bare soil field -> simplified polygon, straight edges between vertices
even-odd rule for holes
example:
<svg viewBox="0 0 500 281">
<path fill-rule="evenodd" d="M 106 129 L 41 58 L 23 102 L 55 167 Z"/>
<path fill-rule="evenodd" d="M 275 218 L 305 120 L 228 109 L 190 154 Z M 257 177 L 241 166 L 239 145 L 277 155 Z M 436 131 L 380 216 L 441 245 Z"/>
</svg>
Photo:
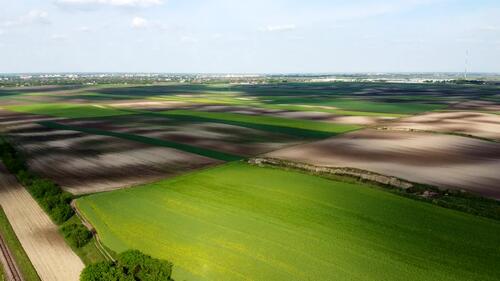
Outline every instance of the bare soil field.
<svg viewBox="0 0 500 281">
<path fill-rule="evenodd" d="M 49 129 L 40 125 L 34 124 L 9 131 L 9 137 L 24 153 L 31 170 L 55 181 L 65 190 L 74 194 L 82 194 L 107 191 L 152 181 L 187 171 L 218 163 L 220 163 L 216 160 L 168 148 L 158 147 L 111 137 L 91 135 L 73 131 Z"/>
<path fill-rule="evenodd" d="M 461 110 L 470 110 L 487 111 L 491 111 L 500 112 L 500 105 L 496 102 L 480 100 L 476 100 L 472 101 L 471 99 L 471 101 L 467 101 L 459 103 L 453 105 L 448 109 Z"/>
<path fill-rule="evenodd" d="M 125 109 L 145 110 L 154 111 L 162 111 L 170 109 L 185 108 L 183 107 L 189 106 L 189 103 L 174 101 L 158 101 L 136 100 L 129 100 L 127 101 L 120 101 L 110 102 L 107 104 L 115 107 Z"/>
<path fill-rule="evenodd" d="M 441 132 L 448 133 L 458 133 L 496 140 L 500 142 L 500 115 L 475 112 L 458 111 L 460 112 L 451 111 L 449 112 L 435 112 L 401 119 L 396 122 L 388 124 L 385 128 L 393 130 L 420 130 Z"/>
<path fill-rule="evenodd" d="M 59 121 L 59 123 L 72 126 L 87 128 L 93 128 L 116 132 L 138 135 L 165 140 L 177 142 L 194 146 L 242 156 L 253 156 L 300 143 L 301 141 L 290 136 L 227 124 L 210 122 L 204 123 L 170 121 L 162 117 L 147 116 L 124 116 L 111 119 L 95 119 L 69 120 Z"/>
<path fill-rule="evenodd" d="M 30 114 L 14 112 L 10 111 L 0 110 L 0 131 L 7 131 L 11 129 L 18 129 L 24 126 L 28 127 L 37 122 L 46 121 L 53 121 L 60 120 L 63 118 L 54 117 L 50 117 L 39 115 Z"/>
<path fill-rule="evenodd" d="M 59 232 L 57 227 L 50 219 L 26 190 L 20 185 L 19 185 L 14 177 L 8 173 L 4 166 L 0 162 L 0 204 L 3 208 L 20 242 L 40 277 L 44 281 L 75 281 L 79 280 L 79 275 L 84 266 L 80 259 L 65 242 Z"/>
<path fill-rule="evenodd" d="M 376 124 L 382 121 L 386 121 L 390 119 L 386 117 L 368 116 L 349 116 L 337 115 L 325 112 L 313 111 L 299 111 L 281 110 L 242 106 L 205 105 L 201 106 L 192 107 L 190 108 L 202 111 L 217 112 L 226 112 L 243 114 L 254 115 L 265 115 L 286 118 L 299 119 L 312 120 L 342 124 L 365 125 L 371 125 Z"/>
<path fill-rule="evenodd" d="M 443 188 L 462 189 L 489 197 L 500 199 L 500 144 L 482 140 L 458 136 L 416 132 L 382 131 L 371 129 L 366 129 L 321 141 L 287 148 L 270 153 L 265 156 L 319 166 L 336 167 L 350 167 L 370 171 L 381 174 L 388 175 L 415 182 L 429 184 Z"/>
</svg>

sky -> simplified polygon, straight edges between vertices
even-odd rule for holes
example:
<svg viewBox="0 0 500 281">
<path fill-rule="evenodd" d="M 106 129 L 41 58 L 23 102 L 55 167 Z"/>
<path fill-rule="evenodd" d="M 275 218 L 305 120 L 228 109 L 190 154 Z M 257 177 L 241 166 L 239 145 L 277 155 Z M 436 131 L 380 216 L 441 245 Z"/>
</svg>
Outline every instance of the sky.
<svg viewBox="0 0 500 281">
<path fill-rule="evenodd" d="M 467 51 L 470 72 L 500 72 L 500 0 L 386 0 L 382 1 L 364 0 L 357 1 L 317 0 L 254 0 L 250 1 L 220 0 L 0 0 L 0 73 L 55 72 L 153 72 L 176 73 L 325 73 L 350 72 L 464 72 Z"/>
</svg>

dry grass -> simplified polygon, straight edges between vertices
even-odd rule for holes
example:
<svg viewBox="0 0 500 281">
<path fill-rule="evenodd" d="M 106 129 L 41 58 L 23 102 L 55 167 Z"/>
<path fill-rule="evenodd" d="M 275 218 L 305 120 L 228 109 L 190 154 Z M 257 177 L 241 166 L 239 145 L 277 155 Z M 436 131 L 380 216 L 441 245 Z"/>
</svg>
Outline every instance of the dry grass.
<svg viewBox="0 0 500 281">
<path fill-rule="evenodd" d="M 47 281 L 78 281 L 80 273 L 84 266 L 82 262 L 66 243 L 58 231 L 57 227 L 50 219 L 23 187 L 19 185 L 13 176 L 8 173 L 3 165 L 0 165 L 0 202 L 19 240 L 42 280 Z"/>
<path fill-rule="evenodd" d="M 500 199 L 500 172 L 500 144 L 476 139 L 457 136 L 425 133 L 369 130 L 371 129 L 351 133 L 338 137 L 276 151 L 268 154 L 270 157 L 322 166 L 337 167 L 351 167 L 397 177 L 411 181 L 434 185 L 445 188 L 462 189 L 494 198 Z"/>
</svg>

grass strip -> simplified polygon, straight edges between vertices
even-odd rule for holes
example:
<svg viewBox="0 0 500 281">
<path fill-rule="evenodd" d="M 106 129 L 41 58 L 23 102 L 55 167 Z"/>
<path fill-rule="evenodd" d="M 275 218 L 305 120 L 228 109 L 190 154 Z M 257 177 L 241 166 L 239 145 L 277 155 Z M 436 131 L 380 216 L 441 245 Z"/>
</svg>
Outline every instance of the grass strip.
<svg viewBox="0 0 500 281">
<path fill-rule="evenodd" d="M 13 256 L 23 276 L 25 281 L 41 281 L 36 271 L 24 250 L 6 216 L 3 210 L 0 205 L 0 232 Z"/>
<path fill-rule="evenodd" d="M 128 112 L 113 108 L 100 105 L 96 105 L 86 104 L 83 105 L 79 104 L 57 103 L 50 104 L 40 103 L 35 104 L 25 105 L 7 106 L 3 108 L 12 111 L 26 113 L 46 115 L 58 117 L 77 118 L 103 117 L 124 115 L 131 114 Z"/>
<path fill-rule="evenodd" d="M 68 130 L 77 131 L 90 134 L 107 136 L 114 137 L 147 144 L 177 149 L 183 151 L 223 161 L 237 161 L 245 158 L 237 155 L 229 154 L 218 151 L 202 148 L 180 143 L 137 135 L 132 134 L 115 132 L 90 128 L 84 128 L 72 126 L 69 126 L 49 121 L 45 121 L 43 122 L 39 122 L 39 124 L 52 129 Z"/>
</svg>

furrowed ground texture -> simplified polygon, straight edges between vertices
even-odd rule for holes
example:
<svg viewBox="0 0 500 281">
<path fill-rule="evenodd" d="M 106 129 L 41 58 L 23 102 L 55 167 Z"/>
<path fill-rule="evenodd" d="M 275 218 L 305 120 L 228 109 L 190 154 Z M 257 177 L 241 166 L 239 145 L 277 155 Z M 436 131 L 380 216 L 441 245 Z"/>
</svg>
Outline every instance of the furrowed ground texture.
<svg viewBox="0 0 500 281">
<path fill-rule="evenodd" d="M 263 168 L 236 162 L 132 189 L 92 195 L 78 199 L 78 207 L 95 226 L 105 245 L 118 253 L 131 248 L 139 249 L 156 257 L 174 262 L 174 280 L 189 280 L 498 280 L 500 269 L 496 264 L 500 258 L 500 223 L 397 196 L 366 185 L 338 182 L 300 173 L 270 168 Z"/>
<path fill-rule="evenodd" d="M 219 122 L 246 127 L 283 133 L 303 137 L 310 137 L 314 138 L 331 136 L 337 134 L 358 129 L 361 127 L 356 125 L 336 124 L 307 120 L 289 119 L 267 116 L 261 116 L 216 112 L 208 112 L 184 110 L 171 110 L 163 113 L 166 117 L 188 120 L 195 120 L 209 122 Z"/>
</svg>

